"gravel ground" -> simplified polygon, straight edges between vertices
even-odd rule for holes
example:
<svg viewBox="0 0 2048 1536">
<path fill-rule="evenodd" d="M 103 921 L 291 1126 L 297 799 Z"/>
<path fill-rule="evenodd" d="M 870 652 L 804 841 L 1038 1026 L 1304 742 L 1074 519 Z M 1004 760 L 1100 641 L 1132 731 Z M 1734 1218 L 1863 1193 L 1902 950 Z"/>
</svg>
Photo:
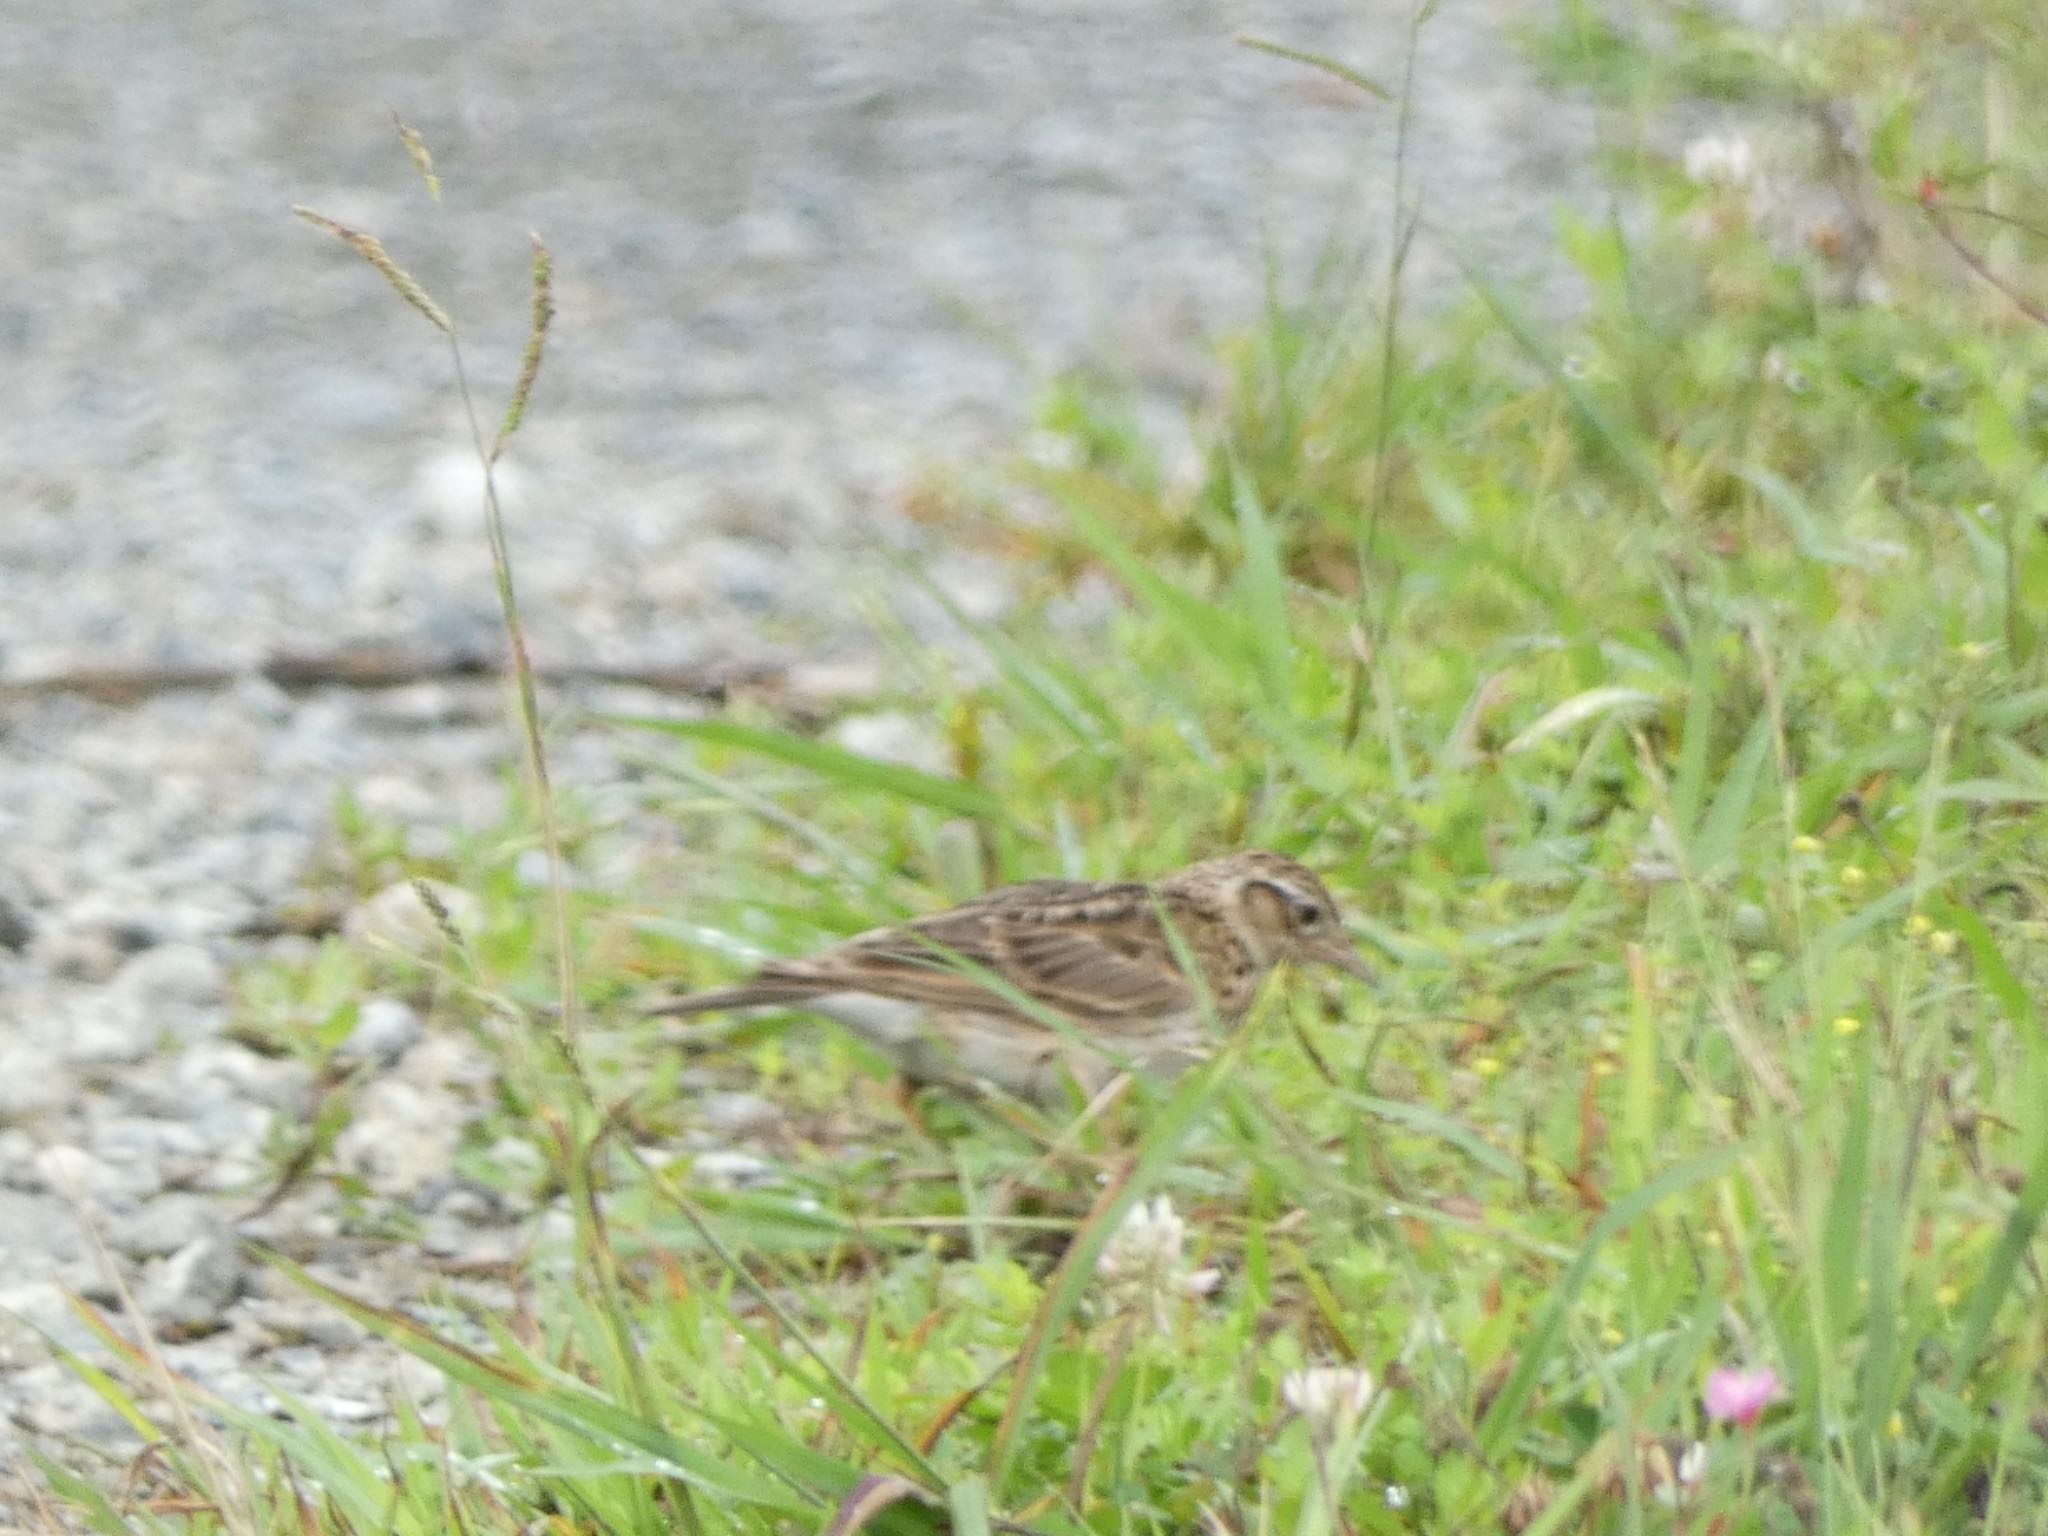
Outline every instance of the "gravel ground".
<svg viewBox="0 0 2048 1536">
<path fill-rule="evenodd" d="M 1267 252 L 1299 274 L 1328 236 L 1384 233 L 1393 113 L 1229 41 L 1247 31 L 1322 50 L 1397 81 L 1406 10 L 1399 2 L 958 6 L 941 0 L 684 8 L 631 0 L 580 8 L 384 0 L 346 6 L 115 3 L 0 9 L 0 349 L 0 683 L 85 667 L 254 666 L 270 653 L 377 642 L 413 651 L 495 646 L 495 611 L 460 426 L 435 340 L 351 255 L 288 216 L 297 201 L 376 232 L 470 323 L 474 374 L 501 389 L 522 337 L 527 228 L 554 249 L 560 314 L 544 381 L 512 467 L 513 542 L 541 662 L 681 666 L 860 657 L 860 596 L 898 603 L 876 549 L 908 549 L 984 612 L 1004 605 L 1004 572 L 969 552 L 929 548 L 901 507 L 923 472 L 1011 444 L 1050 371 L 1099 359 L 1137 382 L 1168 431 L 1210 382 L 1206 340 L 1256 312 Z M 470 1269 L 521 1251 L 537 1221 L 452 1180 L 448 1157 L 486 1064 L 387 998 L 367 1012 L 362 1052 L 381 1067 L 343 1155 L 422 1222 L 418 1243 L 375 1245 L 350 1236 L 333 1196 L 309 1191 L 239 1229 L 275 1118 L 306 1112 L 305 1073 L 222 1037 L 232 968 L 259 946 L 232 933 L 291 893 L 345 783 L 380 813 L 431 828 L 489 822 L 511 742 L 490 684 L 287 693 L 250 673 L 231 686 L 114 705 L 73 694 L 0 697 L 0 1466 L 31 1441 L 71 1454 L 134 1442 L 49 1356 L 38 1331 L 83 1344 L 64 1291 L 113 1300 L 118 1278 L 168 1334 L 175 1367 L 245 1404 L 288 1389 L 344 1423 L 373 1422 L 395 1391 L 431 1403 L 436 1386 L 236 1256 L 235 1230 L 268 1235 L 363 1295 L 412 1298 L 441 1263 Z M 1528 273 L 1556 200 L 1588 202 L 1589 111 L 1542 96 L 1506 42 L 1516 0 L 1451 0 L 1423 35 L 1415 160 L 1435 215 L 1502 271 Z M 449 187 L 444 213 L 426 205 L 389 132 L 394 106 L 427 134 Z M 725 1104 L 706 1124 L 738 1144 L 773 1117 L 770 1106 Z M 616 771 L 600 743 L 565 748 L 565 775 L 599 785 Z M 1425 246 L 1418 276 L 1442 286 L 1443 253 Z"/>
</svg>

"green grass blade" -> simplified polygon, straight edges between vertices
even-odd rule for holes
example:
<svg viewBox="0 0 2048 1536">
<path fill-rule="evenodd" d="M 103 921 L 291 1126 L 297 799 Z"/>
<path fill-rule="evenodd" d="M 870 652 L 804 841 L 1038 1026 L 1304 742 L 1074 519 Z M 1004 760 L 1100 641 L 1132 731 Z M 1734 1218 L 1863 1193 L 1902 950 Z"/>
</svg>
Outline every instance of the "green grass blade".
<svg viewBox="0 0 2048 1536">
<path fill-rule="evenodd" d="M 1720 684 L 1719 633 L 1700 627 L 1691 635 L 1691 665 L 1678 767 L 1672 778 L 1670 794 L 1674 821 L 1681 835 L 1699 826 L 1705 800 L 1711 742 Z"/>
<path fill-rule="evenodd" d="M 1075 492 L 1056 487 L 1064 514 L 1131 592 L 1194 649 L 1213 658 L 1232 676 L 1255 674 L 1257 663 L 1256 645 L 1246 620 L 1225 606 L 1208 601 L 1162 575 L 1149 558 L 1118 535 Z"/>
<path fill-rule="evenodd" d="M 1584 690 L 1552 707 L 1508 742 L 1503 750 L 1508 756 L 1519 753 L 1589 722 L 1634 715 L 1655 709 L 1661 702 L 1657 695 L 1636 688 L 1608 685 Z"/>
<path fill-rule="evenodd" d="M 1346 1092 L 1345 1101 L 1355 1105 L 1365 1114 L 1456 1148 L 1475 1164 L 1500 1178 L 1514 1180 L 1521 1178 L 1522 1169 L 1515 1160 L 1485 1140 L 1476 1130 L 1447 1114 L 1419 1104 Z"/>
<path fill-rule="evenodd" d="M 1864 1264 L 1862 1234 L 1869 1185 L 1872 1070 L 1871 1052 L 1867 1041 L 1859 1039 L 1852 1081 L 1840 1083 L 1848 1117 L 1824 1221 L 1821 1249 L 1823 1299 L 1831 1337 L 1825 1343 L 1836 1346 L 1849 1337 L 1857 1308 L 1857 1283 L 1868 1276 Z"/>
<path fill-rule="evenodd" d="M 283 1256 L 261 1248 L 252 1251 L 303 1289 L 492 1402 L 586 1436 L 594 1444 L 609 1448 L 628 1446 L 676 1469 L 674 1475 L 708 1494 L 781 1515 L 811 1514 L 815 1507 L 680 1440 L 660 1426 L 598 1397 L 582 1382 L 544 1378 L 448 1341 L 403 1315 L 363 1303 L 322 1282 Z"/>
<path fill-rule="evenodd" d="M 1520 1417 L 1558 1343 L 1566 1316 L 1577 1301 L 1605 1244 L 1628 1225 L 1647 1216 L 1661 1201 L 1720 1174 L 1749 1152 L 1750 1141 L 1725 1146 L 1665 1171 L 1610 1207 L 1594 1225 L 1578 1255 L 1551 1290 L 1550 1297 L 1519 1346 L 1515 1365 L 1475 1431 L 1481 1448 L 1490 1457 L 1500 1456 L 1521 1424 Z"/>
<path fill-rule="evenodd" d="M 2048 1207 L 2048 1138 L 2043 1138 L 1996 1246 L 1970 1296 L 1954 1354 L 1953 1380 L 1968 1381 L 1987 1348 L 1996 1314 L 2008 1294 Z"/>
<path fill-rule="evenodd" d="M 149 1519 L 132 1520 L 117 1510 L 105 1492 L 91 1481 L 75 1473 L 33 1446 L 27 1446 L 24 1452 L 54 1492 L 87 1520 L 89 1528 L 106 1536 L 133 1536 L 137 1530 L 160 1531 L 168 1528 L 161 1522 Z"/>
<path fill-rule="evenodd" d="M 611 718 L 616 723 L 706 745 L 753 753 L 811 771 L 832 784 L 851 790 L 881 794 L 889 798 L 1005 826 L 1014 826 L 1013 816 L 1000 797 L 961 780 L 937 776 L 900 764 L 884 762 L 823 742 L 779 731 L 757 728 L 725 720 L 684 721 L 630 716 Z"/>
<path fill-rule="evenodd" d="M 1771 747 L 1771 727 L 1768 713 L 1760 711 L 1725 773 L 1688 850 L 1695 875 L 1708 878 L 1732 862 L 1757 794 Z"/>
<path fill-rule="evenodd" d="M 1234 455 L 1230 463 L 1231 497 L 1245 560 L 1237 580 L 1244 599 L 1246 619 L 1267 701 L 1275 710 L 1286 710 L 1292 645 L 1286 608 L 1286 586 L 1278 537 L 1256 486 Z"/>
<path fill-rule="evenodd" d="M 970 1475 L 955 1483 L 949 1491 L 949 1506 L 952 1536 L 992 1536 L 987 1483 L 979 1475 Z"/>
<path fill-rule="evenodd" d="M 1391 102 L 1395 99 L 1389 90 L 1358 71 L 1326 55 L 1300 49 L 1274 41 L 1251 36 L 1241 36 L 1236 40 L 1240 46 L 1306 65 L 1326 73 L 1383 102 Z"/>
<path fill-rule="evenodd" d="M 1098 1259 L 1131 1208 L 1165 1177 L 1187 1135 L 1220 1090 L 1235 1062 L 1228 1052 L 1185 1078 L 1152 1119 L 1125 1176 L 1106 1188 L 1068 1245 L 1050 1280 L 1012 1374 L 1011 1389 L 997 1430 L 992 1438 L 985 1469 L 987 1487 L 1000 1499 L 1006 1488 L 1019 1430 L 1039 1388 L 1048 1359 L 1094 1278 Z"/>
<path fill-rule="evenodd" d="M 1654 500 L 1660 514 L 1671 515 L 1657 468 L 1637 436 L 1625 429 L 1583 385 L 1569 375 L 1555 347 L 1503 287 L 1492 280 L 1479 263 L 1455 244 L 1452 250 L 1465 279 L 1481 297 L 1525 355 L 1541 369 L 1566 398 L 1572 412 L 1591 441 L 1603 449 L 1607 457 Z"/>
</svg>

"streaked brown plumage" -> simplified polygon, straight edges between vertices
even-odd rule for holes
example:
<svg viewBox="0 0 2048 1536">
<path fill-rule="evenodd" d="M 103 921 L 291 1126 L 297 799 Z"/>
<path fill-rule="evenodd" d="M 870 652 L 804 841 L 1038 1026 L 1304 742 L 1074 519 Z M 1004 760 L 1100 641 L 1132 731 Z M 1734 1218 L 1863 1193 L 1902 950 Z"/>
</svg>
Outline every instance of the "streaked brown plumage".
<svg viewBox="0 0 2048 1536">
<path fill-rule="evenodd" d="M 1005 887 L 949 911 L 863 934 L 807 958 L 772 961 L 748 982 L 657 1002 L 649 1012 L 685 1016 L 721 1010 L 787 1007 L 820 1013 L 855 1030 L 915 1079 L 958 1083 L 985 1081 L 1019 1097 L 1057 1103 L 1069 1075 L 1086 1090 L 1105 1082 L 1121 1057 L 1154 1074 L 1167 1075 L 1199 1054 L 1208 1016 L 1232 1026 L 1246 1013 L 1265 977 L 1284 959 L 1331 965 L 1363 978 L 1371 974 L 1345 933 L 1333 900 L 1318 878 L 1290 858 L 1255 850 L 1197 863 L 1155 884 L 1041 880 Z M 1160 914 L 1201 973 L 1199 988 L 1183 970 Z"/>
</svg>

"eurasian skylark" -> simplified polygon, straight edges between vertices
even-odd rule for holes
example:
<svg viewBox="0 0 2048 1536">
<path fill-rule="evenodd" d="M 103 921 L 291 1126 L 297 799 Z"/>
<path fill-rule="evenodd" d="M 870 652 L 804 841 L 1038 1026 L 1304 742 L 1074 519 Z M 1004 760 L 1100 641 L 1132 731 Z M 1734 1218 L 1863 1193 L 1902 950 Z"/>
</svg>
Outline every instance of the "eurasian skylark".
<svg viewBox="0 0 2048 1536">
<path fill-rule="evenodd" d="M 1126 1061 L 1153 1076 L 1168 1076 L 1200 1056 L 1209 1017 L 1232 1027 L 1245 1015 L 1265 977 L 1282 961 L 1326 964 L 1367 979 L 1372 973 L 1347 936 L 1330 893 L 1316 876 L 1290 858 L 1250 851 L 1199 862 L 1154 884 L 1040 880 L 1004 887 L 948 911 L 860 935 L 809 957 L 771 962 L 748 982 L 655 1002 L 650 1013 L 680 1017 L 731 1009 L 795 1008 L 826 1016 L 855 1031 L 915 1080 L 959 1084 L 989 1083 L 1017 1097 L 1053 1104 L 1063 1101 L 1067 1077 L 1092 1094 Z M 1181 965 L 1183 954 L 1195 962 L 1199 983 Z"/>
</svg>

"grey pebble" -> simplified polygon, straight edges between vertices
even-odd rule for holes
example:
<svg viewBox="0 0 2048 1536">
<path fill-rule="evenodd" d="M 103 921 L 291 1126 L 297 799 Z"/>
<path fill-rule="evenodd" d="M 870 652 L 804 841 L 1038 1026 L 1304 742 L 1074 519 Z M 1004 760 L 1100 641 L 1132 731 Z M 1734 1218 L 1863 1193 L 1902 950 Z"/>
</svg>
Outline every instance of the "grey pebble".
<svg viewBox="0 0 2048 1536">
<path fill-rule="evenodd" d="M 56 1053 L 31 1041 L 0 1042 L 0 1121 L 25 1122 L 70 1103 L 76 1094 L 74 1078 Z"/>
<path fill-rule="evenodd" d="M 61 1143 L 45 1147 L 34 1156 L 33 1167 L 43 1190 L 64 1200 L 129 1205 L 156 1193 L 162 1182 L 154 1170 L 146 1166 L 112 1164 L 75 1145 Z"/>
<path fill-rule="evenodd" d="M 106 1241 L 113 1250 L 137 1260 L 169 1256 L 201 1239 L 217 1227 L 219 1219 L 218 1203 L 192 1193 L 174 1191 L 161 1195 L 132 1212 L 107 1221 L 104 1230 Z"/>
<path fill-rule="evenodd" d="M 436 1211 L 422 1223 L 419 1240 L 422 1251 L 437 1257 L 460 1261 L 467 1266 L 493 1266 L 510 1264 L 520 1255 L 524 1246 L 516 1234 L 502 1229 L 480 1230 L 472 1224 Z"/>
<path fill-rule="evenodd" d="M 451 1170 L 468 1110 L 461 1099 L 438 1084 L 388 1076 L 370 1083 L 359 1096 L 351 1121 L 337 1139 L 333 1153 L 339 1167 L 358 1176 L 376 1193 L 408 1202 Z"/>
<path fill-rule="evenodd" d="M 217 957 L 201 944 L 177 941 L 150 948 L 128 960 L 112 979 L 112 988 L 141 1000 L 193 1010 L 216 1010 L 225 1000 L 227 992 L 226 971 Z"/>
<path fill-rule="evenodd" d="M 223 1041 L 211 1041 L 184 1049 L 162 1080 L 161 1094 L 145 1086 L 140 1091 L 167 1116 L 176 1115 L 181 1104 L 187 1107 L 189 1118 L 200 1118 L 193 1106 L 204 1105 L 209 1108 L 225 1099 L 274 1109 L 297 1110 L 303 1107 L 310 1093 L 312 1072 L 304 1062 L 282 1057 L 266 1057 L 242 1045 Z"/>
<path fill-rule="evenodd" d="M 39 1147 L 35 1137 L 19 1126 L 0 1127 L 0 1185 L 18 1188 L 39 1186 L 40 1180 L 34 1169 L 34 1159 Z"/>
<path fill-rule="evenodd" d="M 43 1339 L 73 1351 L 91 1348 L 96 1337 L 76 1311 L 64 1286 L 44 1279 L 0 1287 L 0 1364 L 14 1363 L 17 1359 L 40 1359 L 46 1356 Z"/>
<path fill-rule="evenodd" d="M 331 1354 L 361 1348 L 369 1337 L 367 1330 L 348 1316 L 302 1295 L 285 1301 L 260 1300 L 250 1303 L 257 1323 L 271 1337 L 271 1347 L 285 1348 L 303 1345 Z"/>
<path fill-rule="evenodd" d="M 79 1279 L 82 1269 L 96 1261 L 74 1207 L 61 1198 L 41 1192 L 39 1178 L 31 1168 L 28 1178 L 36 1187 L 0 1189 L 0 1233 L 9 1234 L 13 1241 L 0 1243 L 0 1285 L 29 1280 Z M 33 1236 L 33 1244 L 23 1240 Z"/>
<path fill-rule="evenodd" d="M 17 952 L 27 949 L 35 934 L 35 926 L 26 909 L 4 894 L 0 894 L 0 949 Z"/>
<path fill-rule="evenodd" d="M 777 1129 L 787 1117 L 784 1109 L 771 1100 L 759 1095 L 740 1091 L 719 1091 L 704 1095 L 697 1103 L 698 1114 L 708 1130 L 727 1138 L 759 1137 Z"/>
<path fill-rule="evenodd" d="M 111 989 L 103 987 L 74 1004 L 74 1016 L 64 1034 L 60 1052 L 64 1061 L 90 1073 L 90 1069 L 136 1063 L 153 1054 L 163 1038 L 164 1016 L 144 1002 L 130 997 L 111 996 Z"/>
<path fill-rule="evenodd" d="M 102 1456 L 124 1462 L 140 1450 L 140 1440 L 124 1418 L 104 1402 L 91 1385 L 62 1363 L 51 1362 L 32 1366 L 13 1374 L 7 1385 L 15 1422 L 33 1435 L 55 1441 L 89 1445 Z"/>
<path fill-rule="evenodd" d="M 712 1150 L 696 1154 L 689 1162 L 691 1175 L 714 1187 L 737 1191 L 759 1188 L 776 1182 L 780 1174 L 775 1165 L 753 1154 L 735 1150 Z"/>
<path fill-rule="evenodd" d="M 421 1040 L 425 1029 L 416 1010 L 402 1000 L 377 994 L 366 999 L 359 1005 L 356 1023 L 337 1051 L 344 1059 L 395 1062 Z"/>
<path fill-rule="evenodd" d="M 189 1330 L 217 1328 L 241 1290 L 245 1266 L 236 1240 L 229 1233 L 215 1232 L 193 1239 L 163 1261 L 147 1278 L 140 1297 L 143 1307 L 157 1322 Z"/>
<path fill-rule="evenodd" d="M 432 1204 L 432 1214 L 453 1221 L 479 1226 L 495 1222 L 502 1216 L 500 1203 L 491 1192 L 469 1184 L 450 1181 L 445 1189 Z"/>
<path fill-rule="evenodd" d="M 358 1425 L 373 1423 L 384 1417 L 387 1410 L 379 1401 L 363 1398 L 346 1397 L 325 1393 L 314 1393 L 306 1401 L 322 1417 L 335 1423 Z"/>
<path fill-rule="evenodd" d="M 64 980 L 90 984 L 102 983 L 110 979 L 129 957 L 155 941 L 154 930 L 138 924 L 124 922 L 116 924 L 83 923 L 45 929 L 34 944 L 34 958 L 53 975 Z"/>
</svg>

